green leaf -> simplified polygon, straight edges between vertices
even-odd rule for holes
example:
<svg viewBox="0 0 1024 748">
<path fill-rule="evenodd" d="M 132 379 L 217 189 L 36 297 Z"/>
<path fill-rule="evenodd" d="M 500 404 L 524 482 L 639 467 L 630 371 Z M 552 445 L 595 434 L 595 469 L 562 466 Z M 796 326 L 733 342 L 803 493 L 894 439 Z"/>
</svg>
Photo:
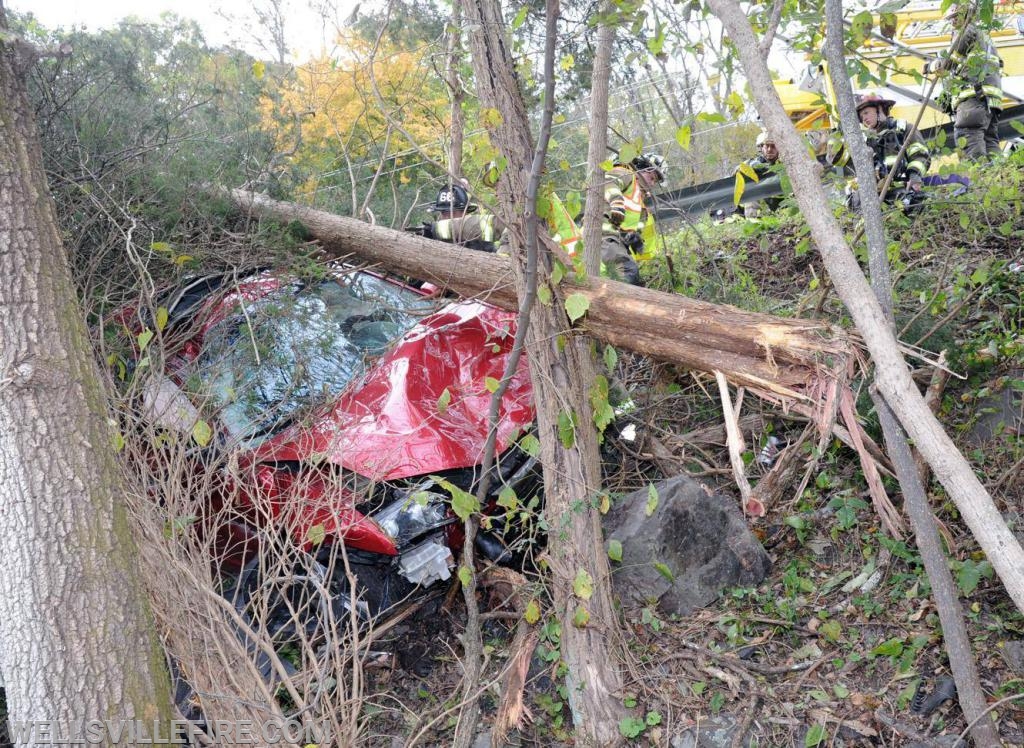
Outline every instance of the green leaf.
<svg viewBox="0 0 1024 748">
<path fill-rule="evenodd" d="M 850 30 L 851 42 L 856 46 L 860 46 L 872 31 L 874 22 L 872 12 L 865 9 L 853 17 L 850 26 Z"/>
<path fill-rule="evenodd" d="M 560 441 L 565 449 L 571 449 L 575 442 L 575 418 L 569 413 L 563 411 L 558 414 L 558 432 Z"/>
<path fill-rule="evenodd" d="M 173 251 L 172 247 L 169 243 L 165 242 L 153 242 L 150 246 L 151 250 L 158 252 L 166 253 L 170 253 Z"/>
<path fill-rule="evenodd" d="M 154 336 L 154 331 L 147 329 L 137 335 L 137 343 L 140 353 L 144 351 Z"/>
<path fill-rule="evenodd" d="M 965 230 L 969 228 L 971 219 L 968 213 L 964 212 L 959 215 L 959 224 L 961 228 Z"/>
<path fill-rule="evenodd" d="M 648 497 L 645 508 L 645 514 L 647 517 L 651 517 L 657 508 L 659 503 L 659 495 L 656 487 L 653 483 L 648 486 Z"/>
<path fill-rule="evenodd" d="M 506 485 L 500 490 L 497 500 L 497 505 L 510 510 L 518 509 L 519 504 L 518 498 L 514 489 L 510 486 Z"/>
<path fill-rule="evenodd" d="M 627 164 L 639 155 L 639 152 L 636 146 L 628 142 L 627 144 L 623 145 L 619 151 L 618 160 L 621 163 Z"/>
<path fill-rule="evenodd" d="M 959 565 L 956 574 L 957 584 L 962 594 L 966 596 L 972 594 L 976 589 L 978 585 L 983 578 L 991 578 L 994 572 L 993 568 L 987 560 L 975 561 L 968 559 Z"/>
<path fill-rule="evenodd" d="M 524 614 L 524 618 L 529 624 L 534 625 L 539 621 L 540 615 L 540 608 L 538 602 L 535 600 L 530 600 L 527 606 Z"/>
<path fill-rule="evenodd" d="M 737 171 L 735 175 L 735 182 L 733 198 L 734 205 L 739 205 L 741 199 L 745 188 L 745 179 L 741 171 Z"/>
<path fill-rule="evenodd" d="M 451 394 L 448 388 L 446 387 L 438 398 L 436 407 L 438 413 L 442 415 L 445 414 L 451 402 Z"/>
<path fill-rule="evenodd" d="M 746 162 L 742 162 L 737 168 L 742 172 L 744 176 L 756 182 L 759 182 L 759 177 L 756 172 L 750 164 Z"/>
<path fill-rule="evenodd" d="M 577 292 L 569 295 L 565 301 L 565 308 L 571 322 L 574 322 L 581 318 L 589 310 L 589 301 L 587 297 L 581 293 Z"/>
<path fill-rule="evenodd" d="M 120 452 L 124 448 L 126 443 L 123 436 L 120 432 L 115 432 L 113 435 L 113 441 L 114 447 L 116 452 Z"/>
<path fill-rule="evenodd" d="M 163 331 L 165 328 L 168 321 L 169 314 L 166 307 L 158 307 L 156 314 L 156 327 L 158 331 Z"/>
<path fill-rule="evenodd" d="M 516 15 L 511 24 L 512 31 L 520 28 L 526 19 L 530 8 L 530 4 L 524 4 Z"/>
<path fill-rule="evenodd" d="M 252 64 L 251 69 L 254 77 L 258 80 L 262 79 L 264 77 L 266 69 L 266 64 L 261 61 L 257 61 Z"/>
<path fill-rule="evenodd" d="M 538 439 L 532 434 L 527 434 L 520 439 L 518 443 L 519 448 L 530 457 L 537 457 L 540 450 L 540 444 Z"/>
<path fill-rule="evenodd" d="M 826 728 L 821 723 L 815 723 L 808 731 L 805 737 L 804 744 L 805 748 L 813 748 L 819 745 L 826 740 L 828 736 Z"/>
<path fill-rule="evenodd" d="M 644 721 L 636 717 L 631 716 L 620 719 L 619 726 L 620 733 L 626 738 L 629 739 L 637 738 L 646 729 L 646 725 Z"/>
<path fill-rule="evenodd" d="M 685 150 L 689 150 L 690 149 L 692 134 L 692 127 L 688 124 L 677 129 L 675 137 L 680 146 Z"/>
<path fill-rule="evenodd" d="M 550 277 L 552 285 L 557 286 L 560 284 L 564 277 L 566 268 L 563 263 L 556 259 L 553 261 L 551 275 Z"/>
<path fill-rule="evenodd" d="M 745 109 L 745 104 L 741 96 L 737 91 L 733 91 L 726 99 L 726 104 L 731 114 L 735 117 L 743 113 Z"/>
<path fill-rule="evenodd" d="M 609 540 L 608 555 L 611 560 L 617 562 L 621 562 L 623 555 L 623 547 L 621 541 L 615 539 Z"/>
<path fill-rule="evenodd" d="M 539 285 L 537 289 L 537 299 L 545 306 L 550 306 L 552 299 L 552 293 L 550 288 L 546 285 Z"/>
<path fill-rule="evenodd" d="M 696 115 L 696 121 L 711 124 L 721 124 L 727 121 L 724 115 L 716 112 L 710 113 L 701 112 Z"/>
<path fill-rule="evenodd" d="M 559 64 L 562 71 L 571 71 L 575 65 L 575 57 L 571 54 L 565 54 L 561 59 Z"/>
<path fill-rule="evenodd" d="M 573 625 L 577 628 L 585 628 L 588 624 L 590 619 L 590 615 L 586 608 L 582 605 L 578 606 L 574 614 Z"/>
<path fill-rule="evenodd" d="M 839 622 L 834 620 L 830 620 L 821 625 L 818 632 L 828 641 L 834 643 L 838 641 L 842 634 L 842 628 Z"/>
<path fill-rule="evenodd" d="M 662 722 L 662 717 L 660 713 L 656 711 L 652 711 L 647 714 L 645 722 L 649 726 L 656 726 Z"/>
<path fill-rule="evenodd" d="M 896 637 L 888 640 L 878 645 L 872 650 L 872 654 L 876 656 L 888 656 L 893 657 L 902 654 L 904 647 L 903 639 Z"/>
<path fill-rule="evenodd" d="M 647 48 L 651 54 L 656 56 L 662 54 L 664 45 L 666 40 L 666 36 L 663 30 L 659 28 L 656 35 L 647 41 Z"/>
<path fill-rule="evenodd" d="M 458 573 L 459 580 L 463 587 L 468 587 L 472 580 L 472 574 L 470 569 L 465 566 L 460 566 Z"/>
<path fill-rule="evenodd" d="M 584 600 L 588 600 L 592 597 L 593 591 L 593 577 L 584 569 L 579 569 L 573 584 L 573 591 L 576 596 Z"/>
<path fill-rule="evenodd" d="M 311 544 L 317 546 L 321 545 L 326 540 L 326 534 L 324 526 L 321 522 L 312 526 L 307 530 L 306 537 L 306 541 Z"/>
<path fill-rule="evenodd" d="M 610 345 L 606 345 L 603 352 L 603 359 L 606 369 L 610 372 L 614 371 L 618 360 L 618 354 L 614 347 Z"/>
<path fill-rule="evenodd" d="M 674 576 L 668 566 L 662 562 L 653 562 L 654 568 L 665 578 L 670 582 L 674 582 Z"/>
<path fill-rule="evenodd" d="M 199 418 L 193 426 L 191 435 L 194 441 L 201 447 L 206 447 L 210 442 L 213 436 L 213 432 L 210 425 L 205 421 Z"/>
<path fill-rule="evenodd" d="M 493 377 L 485 377 L 485 387 L 487 391 L 493 394 L 497 391 L 500 386 L 500 380 Z"/>
<path fill-rule="evenodd" d="M 605 160 L 599 164 L 599 168 L 603 171 L 608 172 L 614 168 L 614 161 L 610 160 Z"/>
<path fill-rule="evenodd" d="M 473 514 L 480 511 L 480 505 L 475 496 L 469 493 L 448 481 L 442 479 L 437 482 L 450 494 L 451 500 L 452 508 L 456 515 L 464 522 Z"/>
</svg>

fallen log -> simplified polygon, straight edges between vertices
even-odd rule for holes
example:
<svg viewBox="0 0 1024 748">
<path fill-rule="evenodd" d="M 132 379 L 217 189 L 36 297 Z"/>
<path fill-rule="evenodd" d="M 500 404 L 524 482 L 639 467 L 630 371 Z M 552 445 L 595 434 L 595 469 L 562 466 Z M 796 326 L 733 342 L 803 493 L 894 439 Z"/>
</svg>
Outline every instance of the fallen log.
<svg viewBox="0 0 1024 748">
<path fill-rule="evenodd" d="M 680 364 L 693 370 L 722 372 L 730 382 L 813 408 L 822 378 L 844 377 L 854 344 L 844 332 L 820 321 L 781 318 L 602 279 L 588 279 L 580 283 L 566 279 L 562 283 L 572 285 L 571 292 L 584 295 L 590 306 L 578 326 L 583 332 L 618 347 Z M 456 246 L 291 203 L 274 200 L 257 193 L 236 189 L 222 192 L 239 209 L 255 217 L 302 224 L 332 258 L 352 257 L 380 264 L 393 270 L 511 310 L 518 309 L 509 258 Z"/>
</svg>

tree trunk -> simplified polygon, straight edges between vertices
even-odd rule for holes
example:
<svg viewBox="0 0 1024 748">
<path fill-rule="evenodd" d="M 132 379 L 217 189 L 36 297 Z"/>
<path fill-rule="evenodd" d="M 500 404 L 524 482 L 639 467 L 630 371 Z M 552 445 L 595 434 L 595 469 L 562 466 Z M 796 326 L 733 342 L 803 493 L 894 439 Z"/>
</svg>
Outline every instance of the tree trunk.
<svg viewBox="0 0 1024 748">
<path fill-rule="evenodd" d="M 461 43 L 462 27 L 462 7 L 457 1 L 453 6 L 447 35 L 446 62 L 446 81 L 451 99 L 451 110 L 449 169 L 451 175 L 457 178 L 463 176 L 462 162 L 465 124 L 462 107 L 465 97 L 460 72 L 462 61 L 462 47 Z"/>
<path fill-rule="evenodd" d="M 819 168 L 786 114 L 772 84 L 767 64 L 761 57 L 751 25 L 736 0 L 709 0 L 709 7 L 718 16 L 735 43 L 748 78 L 759 113 L 776 141 L 795 191 L 796 197 L 837 293 L 849 311 L 875 362 L 878 389 L 952 498 L 1019 610 L 1024 610 L 1024 552 L 970 466 L 925 403 L 899 351 L 897 340 L 868 284 L 830 208 L 819 174 Z"/>
<path fill-rule="evenodd" d="M 582 293 L 589 306 L 585 317 L 575 325 L 584 332 L 613 345 L 701 371 L 722 371 L 733 384 L 812 405 L 818 401 L 817 389 L 826 373 L 822 366 L 823 359 L 846 360 L 852 352 L 852 343 L 842 332 L 819 321 L 777 317 L 593 277 L 575 286 L 565 279 L 566 293 Z M 509 258 L 431 240 L 241 190 L 223 192 L 241 211 L 286 223 L 298 220 L 331 256 L 342 258 L 356 257 L 459 292 L 513 311 L 517 310 L 517 291 Z M 563 333 L 572 327 L 565 319 L 556 330 Z"/>
<path fill-rule="evenodd" d="M 598 446 L 587 393 L 595 377 L 587 345 L 578 340 L 562 345 L 559 340 L 570 325 L 557 288 L 552 288 L 554 303 L 533 305 L 526 341 L 534 394 L 545 484 L 545 515 L 550 526 L 548 555 L 552 572 L 552 594 L 561 629 L 560 653 L 567 666 L 566 688 L 576 730 L 582 744 L 609 745 L 619 741 L 618 720 L 622 716 L 621 695 L 622 679 L 616 652 L 618 622 L 612 601 L 608 557 L 598 550 L 603 547 L 599 510 L 600 476 Z M 491 132 L 492 140 L 509 163 L 498 185 L 498 212 L 510 229 L 514 287 L 520 296 L 528 290 L 528 235 L 536 236 L 537 218 L 534 205 L 522 205 L 523 195 L 529 195 L 527 176 L 540 171 L 543 148 L 536 159 L 524 103 L 516 76 L 500 6 L 496 0 L 465 0 L 465 15 L 469 28 L 473 66 L 482 105 L 502 113 L 501 123 Z M 551 254 L 537 249 L 537 282 L 550 288 Z M 574 437 L 560 439 L 559 421 L 572 421 Z M 591 581 L 585 590 L 573 581 L 583 576 Z"/>
<path fill-rule="evenodd" d="M 3 306 L 0 323 L 0 482 L 4 499 L 0 516 L 0 661 L 11 722 L 53 719 L 69 737 L 82 739 L 82 720 L 146 720 L 148 730 L 159 719 L 166 735 L 171 714 L 170 685 L 144 593 L 137 578 L 136 549 L 128 523 L 105 400 L 58 231 L 55 208 L 46 186 L 37 130 L 25 92 L 23 76 L 33 54 L 23 42 L 0 36 L 0 296 Z M 6 20 L 0 3 L 0 33 L 6 34 Z"/>
<path fill-rule="evenodd" d="M 925 483 L 921 480 L 904 432 L 886 401 L 872 392 L 887 449 L 891 456 L 904 498 L 904 506 L 911 523 L 939 615 L 944 643 L 956 685 L 957 695 L 967 721 L 973 725 L 972 731 L 976 744 L 981 746 L 1000 745 L 998 732 L 990 714 L 986 713 L 986 702 L 956 588 L 927 498 Z M 868 248 L 871 287 L 890 326 L 894 331 L 893 295 L 880 197 L 874 186 L 875 170 L 871 152 L 862 136 L 852 88 L 845 66 L 843 13 L 841 0 L 825 0 L 827 33 L 826 54 L 830 64 L 829 70 L 836 96 L 844 138 L 851 151 L 858 181 L 865 187 L 861 191 L 861 208 Z"/>
<path fill-rule="evenodd" d="M 599 10 L 600 14 L 591 80 L 591 102 L 587 164 L 587 178 L 583 225 L 584 255 L 587 272 L 591 277 L 597 277 L 600 271 L 604 194 L 606 175 L 599 165 L 606 160 L 608 119 L 609 87 L 612 53 L 616 32 L 614 7 L 611 2 L 602 2 Z"/>
</svg>

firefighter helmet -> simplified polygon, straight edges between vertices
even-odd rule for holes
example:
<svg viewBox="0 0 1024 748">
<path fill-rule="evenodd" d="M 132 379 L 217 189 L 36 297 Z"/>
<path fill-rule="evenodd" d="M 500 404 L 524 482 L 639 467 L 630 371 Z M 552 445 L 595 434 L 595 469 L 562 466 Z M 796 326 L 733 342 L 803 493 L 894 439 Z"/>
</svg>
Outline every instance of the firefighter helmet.
<svg viewBox="0 0 1024 748">
<path fill-rule="evenodd" d="M 664 157 L 658 154 L 650 153 L 643 153 L 632 160 L 631 165 L 637 172 L 651 170 L 657 175 L 660 181 L 664 182 L 667 177 L 667 165 Z"/>
<path fill-rule="evenodd" d="M 874 106 L 886 115 L 888 115 L 891 109 L 896 104 L 895 100 L 885 98 L 874 92 L 869 93 L 856 96 L 856 110 L 858 114 L 865 108 L 870 106 Z"/>
<path fill-rule="evenodd" d="M 427 209 L 431 212 L 449 212 L 461 210 L 468 212 L 472 212 L 476 210 L 477 206 L 469 202 L 469 196 L 467 190 L 461 184 L 454 184 L 443 188 L 438 193 L 434 204 Z"/>
</svg>

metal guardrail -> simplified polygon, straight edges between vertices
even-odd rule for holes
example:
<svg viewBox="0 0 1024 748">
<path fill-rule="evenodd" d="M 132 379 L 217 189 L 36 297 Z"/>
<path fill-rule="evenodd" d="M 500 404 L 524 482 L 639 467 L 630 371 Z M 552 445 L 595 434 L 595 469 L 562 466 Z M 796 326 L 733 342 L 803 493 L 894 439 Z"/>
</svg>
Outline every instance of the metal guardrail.
<svg viewBox="0 0 1024 748">
<path fill-rule="evenodd" d="M 734 207 L 733 199 L 735 187 L 735 177 L 731 175 L 721 179 L 654 195 L 654 208 L 652 212 L 657 220 L 666 221 L 677 220 L 686 216 L 694 216 L 721 209 L 730 209 Z M 747 181 L 743 194 L 743 202 L 753 202 L 764 198 L 783 194 L 779 176 L 773 176 L 758 182 Z M 1010 122 L 1024 122 L 1024 103 L 1004 110 L 1000 117 L 999 136 L 1004 140 L 1022 136 Z M 922 130 L 922 135 L 928 140 L 934 139 L 941 130 L 945 133 L 951 143 L 953 128 L 952 122 L 940 126 Z"/>
</svg>

